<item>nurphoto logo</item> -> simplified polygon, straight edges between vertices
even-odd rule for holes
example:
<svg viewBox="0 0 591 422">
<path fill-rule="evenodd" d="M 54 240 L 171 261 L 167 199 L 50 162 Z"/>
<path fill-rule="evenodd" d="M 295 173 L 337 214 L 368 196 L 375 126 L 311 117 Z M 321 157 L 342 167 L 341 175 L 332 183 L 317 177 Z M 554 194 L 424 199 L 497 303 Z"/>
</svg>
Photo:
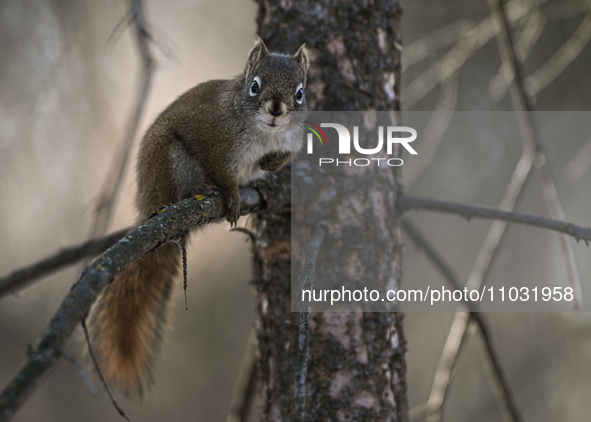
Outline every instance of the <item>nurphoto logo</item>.
<svg viewBox="0 0 591 422">
<path fill-rule="evenodd" d="M 398 126 L 387 126 L 384 131 L 384 126 L 377 127 L 377 146 L 373 148 L 364 148 L 359 145 L 359 126 L 353 126 L 353 147 L 357 153 L 365 155 L 374 155 L 382 152 L 385 144 L 387 155 L 393 155 L 394 144 L 400 144 L 412 155 L 418 154 L 410 144 L 417 139 L 417 134 L 416 130 L 410 127 Z M 351 154 L 351 135 L 349 129 L 343 125 L 335 123 L 321 123 L 320 126 L 306 121 L 307 126 L 304 127 L 310 131 L 307 135 L 307 154 L 313 154 L 314 134 L 322 146 L 328 145 L 328 138 L 325 132 L 321 128 L 330 128 L 335 129 L 338 136 L 338 155 L 347 155 Z M 367 157 L 343 159 L 336 157 L 323 157 L 319 159 L 319 166 L 330 165 L 368 166 L 376 163 L 379 167 L 382 162 L 389 166 L 402 166 L 403 160 L 397 157 L 390 158 L 382 157 Z M 399 136 L 406 133 L 411 136 Z M 386 138 L 384 141 L 384 132 L 386 132 Z"/>
</svg>

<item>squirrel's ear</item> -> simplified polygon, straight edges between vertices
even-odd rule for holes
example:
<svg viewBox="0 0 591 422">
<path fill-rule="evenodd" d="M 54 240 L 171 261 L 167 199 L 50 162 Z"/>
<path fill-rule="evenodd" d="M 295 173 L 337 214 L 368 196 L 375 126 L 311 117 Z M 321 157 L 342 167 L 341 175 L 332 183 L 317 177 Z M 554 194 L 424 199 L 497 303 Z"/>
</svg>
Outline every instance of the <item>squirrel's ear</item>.
<svg viewBox="0 0 591 422">
<path fill-rule="evenodd" d="M 265 44 L 261 38 L 257 34 L 257 39 L 253 48 L 249 53 L 248 62 L 251 63 L 256 62 L 266 56 L 270 54 Z"/>
<path fill-rule="evenodd" d="M 305 72 L 307 72 L 309 67 L 309 57 L 308 50 L 305 43 L 304 43 L 299 49 L 293 57 L 295 59 L 296 59 Z"/>
</svg>

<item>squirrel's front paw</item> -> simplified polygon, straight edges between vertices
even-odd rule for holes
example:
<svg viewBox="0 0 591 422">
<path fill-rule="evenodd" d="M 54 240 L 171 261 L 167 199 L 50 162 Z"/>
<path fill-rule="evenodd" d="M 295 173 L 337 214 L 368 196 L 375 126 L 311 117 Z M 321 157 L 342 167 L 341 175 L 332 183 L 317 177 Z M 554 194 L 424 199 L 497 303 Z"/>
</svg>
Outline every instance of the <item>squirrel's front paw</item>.
<svg viewBox="0 0 591 422">
<path fill-rule="evenodd" d="M 229 196 L 229 203 L 228 203 L 226 219 L 230 223 L 231 227 L 235 227 L 240 216 L 240 195 L 236 194 Z"/>
<path fill-rule="evenodd" d="M 266 171 L 273 172 L 277 172 L 282 169 L 285 165 L 291 161 L 291 152 L 274 152 L 265 155 L 260 159 L 259 164 L 261 169 Z"/>
</svg>

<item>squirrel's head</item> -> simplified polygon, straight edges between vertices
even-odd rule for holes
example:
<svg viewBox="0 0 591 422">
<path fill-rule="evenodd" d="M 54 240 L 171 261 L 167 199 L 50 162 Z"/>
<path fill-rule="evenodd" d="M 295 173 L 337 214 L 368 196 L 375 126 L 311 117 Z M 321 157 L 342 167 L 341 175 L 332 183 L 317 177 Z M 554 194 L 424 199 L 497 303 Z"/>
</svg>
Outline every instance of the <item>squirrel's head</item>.
<svg viewBox="0 0 591 422">
<path fill-rule="evenodd" d="M 290 56 L 269 52 L 262 39 L 258 38 L 255 47 L 250 51 L 246 68 L 244 74 L 243 89 L 241 102 L 245 102 L 250 110 L 254 111 L 257 124 L 261 129 L 270 131 L 279 130 L 295 122 L 299 123 L 304 119 L 307 108 L 305 95 L 306 77 L 309 65 L 308 52 L 305 45 L 301 46 L 295 55 Z"/>
</svg>

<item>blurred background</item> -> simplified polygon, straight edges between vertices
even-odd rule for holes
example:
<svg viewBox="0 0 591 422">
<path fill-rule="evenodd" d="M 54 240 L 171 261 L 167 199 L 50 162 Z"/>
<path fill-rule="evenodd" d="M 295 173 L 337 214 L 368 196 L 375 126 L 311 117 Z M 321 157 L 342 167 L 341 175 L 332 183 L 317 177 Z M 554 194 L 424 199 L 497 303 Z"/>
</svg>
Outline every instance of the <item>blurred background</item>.
<svg viewBox="0 0 591 422">
<path fill-rule="evenodd" d="M 0 0 L 0 201 L 4 215 L 0 222 L 0 276 L 64 248 L 86 240 L 95 201 L 124 130 L 141 70 L 132 32 L 126 30 L 117 40 L 108 40 L 127 9 L 122 1 Z M 179 290 L 171 302 L 171 326 L 156 373 L 154 388 L 143 401 L 119 399 L 132 420 L 152 421 L 182 419 L 224 422 L 252 324 L 249 245 L 241 233 L 230 233 L 224 223 L 193 236 L 189 253 L 189 311 L 185 311 Z M 404 110 L 513 110 L 495 36 L 487 32 L 488 4 L 483 0 L 400 0 L 405 11 L 402 21 L 403 56 L 402 101 Z M 588 421 L 591 410 L 591 317 L 586 313 L 486 313 L 501 362 L 520 408 L 528 421 Z M 139 132 L 143 132 L 161 110 L 187 89 L 207 79 L 232 77 L 240 72 L 255 35 L 256 3 L 248 1 L 173 0 L 166 2 L 146 1 L 146 10 L 156 39 L 168 54 L 157 52 L 158 64 Z M 513 0 L 508 3 L 518 49 L 523 58 L 528 90 L 536 110 L 589 110 L 591 106 L 591 3 L 581 0 Z M 410 194 L 497 207 L 522 147 L 512 139 L 490 143 L 466 140 L 441 144 L 432 140 L 433 158 L 404 167 L 403 177 Z M 0 299 L 0 383 L 4 388 L 23 361 L 27 347 L 42 331 L 81 270 L 78 266 L 44 279 L 18 294 Z M 516 284 L 522 279 L 536 278 L 547 284 L 566 285 L 566 274 L 556 234 L 528 227 L 510 226 L 488 273 L 487 283 Z M 92 398 L 76 369 L 63 360 L 15 417 L 15 421 L 102 421 L 121 420 L 102 391 L 99 398 Z M 591 225 L 591 135 L 586 139 L 545 139 L 544 145 L 567 220 L 585 226 Z M 449 313 L 409 313 L 405 316 L 410 407 L 427 401 L 438 361 L 453 315 Z M 502 421 L 482 363 L 474 335 L 462 352 L 444 410 L 444 421 Z M 465 282 L 491 223 L 417 212 L 409 216 L 431 239 Z M 405 239 L 403 286 L 415 280 L 443 281 L 419 249 Z M 135 222 L 133 164 L 127 173 L 109 232 Z M 517 208 L 521 211 L 549 216 L 537 172 L 533 171 L 525 184 Z M 591 282 L 590 249 L 572 244 L 582 285 Z M 82 334 L 78 331 L 68 344 L 68 350 L 84 361 Z"/>
</svg>

